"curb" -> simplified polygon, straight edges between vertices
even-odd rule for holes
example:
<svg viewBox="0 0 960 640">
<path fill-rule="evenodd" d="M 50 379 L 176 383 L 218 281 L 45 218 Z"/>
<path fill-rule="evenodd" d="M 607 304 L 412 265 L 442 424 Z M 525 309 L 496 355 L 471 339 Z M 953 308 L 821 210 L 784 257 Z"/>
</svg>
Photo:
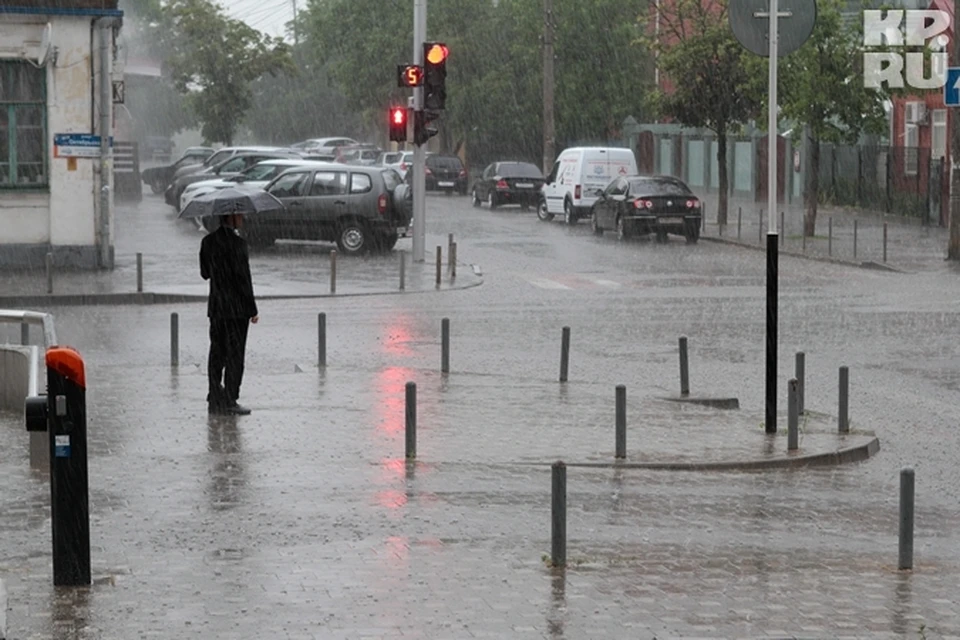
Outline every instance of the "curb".
<svg viewBox="0 0 960 640">
<path fill-rule="evenodd" d="M 831 452 L 768 459 L 718 462 L 633 463 L 619 462 L 600 463 L 578 462 L 566 462 L 566 467 L 676 471 L 760 471 L 776 469 L 795 469 L 819 466 L 836 466 L 864 461 L 878 453 L 880 449 L 879 440 L 874 435 L 869 442 Z M 549 466 L 554 463 L 531 463 L 537 466 Z"/>
<path fill-rule="evenodd" d="M 740 409 L 739 398 L 708 398 L 686 397 L 663 397 L 660 399 L 672 402 L 694 404 L 719 409 Z"/>
<path fill-rule="evenodd" d="M 29 307 L 58 306 L 96 306 L 143 305 L 193 303 L 207 302 L 209 296 L 203 295 L 154 293 L 147 292 L 143 293 L 72 294 L 54 294 L 23 296 L 0 296 L 0 307 L 18 306 Z M 351 293 L 287 295 L 270 295 L 256 296 L 261 301 L 362 297 L 390 295 L 404 295 L 438 293 L 471 289 L 482 285 L 484 280 L 480 280 L 470 284 L 437 289 L 382 291 Z"/>
<path fill-rule="evenodd" d="M 859 262 L 828 257 L 824 257 L 780 249 L 778 254 L 798 258 L 843 266 L 876 270 L 905 274 L 910 272 L 889 265 L 870 261 L 864 262 Z M 701 235 L 699 240 L 743 248 L 763 252 L 767 252 L 765 247 L 750 244 L 724 238 Z"/>
</svg>

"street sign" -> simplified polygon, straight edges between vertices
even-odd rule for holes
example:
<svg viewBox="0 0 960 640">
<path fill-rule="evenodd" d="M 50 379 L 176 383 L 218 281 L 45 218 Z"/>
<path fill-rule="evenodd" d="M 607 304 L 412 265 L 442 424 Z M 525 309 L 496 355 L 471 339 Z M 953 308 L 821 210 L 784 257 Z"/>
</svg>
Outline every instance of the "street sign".
<svg viewBox="0 0 960 640">
<path fill-rule="evenodd" d="M 757 55 L 765 57 L 769 57 L 769 0 L 730 0 L 729 9 L 730 26 L 737 40 L 748 50 Z M 799 49 L 811 35 L 816 22 L 816 0 L 778 0 L 778 57 L 783 57 Z"/>
<path fill-rule="evenodd" d="M 125 100 L 125 85 L 124 81 L 112 81 L 113 104 L 124 104 Z"/>
<path fill-rule="evenodd" d="M 947 69 L 946 82 L 944 86 L 944 100 L 945 106 L 952 107 L 960 106 L 960 67 L 951 67 Z"/>
<path fill-rule="evenodd" d="M 54 157 L 61 158 L 79 157 L 82 158 L 99 158 L 101 155 L 100 151 L 101 139 L 99 135 L 83 134 L 55 134 L 54 141 Z M 113 138 L 111 137 L 109 143 L 113 147 Z"/>
</svg>

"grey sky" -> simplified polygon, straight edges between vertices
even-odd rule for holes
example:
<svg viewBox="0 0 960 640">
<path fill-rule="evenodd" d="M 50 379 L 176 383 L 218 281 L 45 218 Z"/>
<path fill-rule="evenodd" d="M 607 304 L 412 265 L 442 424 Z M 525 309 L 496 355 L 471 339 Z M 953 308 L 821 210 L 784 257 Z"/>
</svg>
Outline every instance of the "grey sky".
<svg viewBox="0 0 960 640">
<path fill-rule="evenodd" d="M 306 0 L 218 0 L 231 17 L 242 20 L 254 28 L 272 36 L 285 36 L 285 24 L 293 19 L 294 4 L 301 8 L 306 5 Z"/>
</svg>

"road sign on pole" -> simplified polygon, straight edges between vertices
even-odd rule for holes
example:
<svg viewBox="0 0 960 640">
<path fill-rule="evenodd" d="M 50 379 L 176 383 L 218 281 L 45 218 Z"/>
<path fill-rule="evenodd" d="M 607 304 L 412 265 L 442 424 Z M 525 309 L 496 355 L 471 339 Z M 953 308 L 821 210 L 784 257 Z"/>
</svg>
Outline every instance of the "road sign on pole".
<svg viewBox="0 0 960 640">
<path fill-rule="evenodd" d="M 960 67 L 951 67 L 947 69 L 946 82 L 944 86 L 944 100 L 945 106 L 952 107 L 960 106 Z"/>
</svg>

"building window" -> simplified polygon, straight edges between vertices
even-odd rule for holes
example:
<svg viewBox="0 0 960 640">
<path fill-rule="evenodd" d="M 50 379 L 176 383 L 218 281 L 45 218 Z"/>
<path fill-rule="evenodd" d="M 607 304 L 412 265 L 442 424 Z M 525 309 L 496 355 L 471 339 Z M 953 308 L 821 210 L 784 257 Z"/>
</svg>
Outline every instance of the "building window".
<svg viewBox="0 0 960 640">
<path fill-rule="evenodd" d="M 916 175 L 918 170 L 918 155 L 919 137 L 918 124 L 921 120 L 920 113 L 925 106 L 923 102 L 906 102 L 904 125 L 903 142 L 903 165 L 905 175 Z"/>
<path fill-rule="evenodd" d="M 935 161 L 946 156 L 947 131 L 947 113 L 946 109 L 937 109 L 932 111 L 931 126 L 931 147 L 932 157 Z"/>
<path fill-rule="evenodd" d="M 46 70 L 21 61 L 0 61 L 0 188 L 45 186 L 48 182 L 46 156 Z"/>
</svg>

